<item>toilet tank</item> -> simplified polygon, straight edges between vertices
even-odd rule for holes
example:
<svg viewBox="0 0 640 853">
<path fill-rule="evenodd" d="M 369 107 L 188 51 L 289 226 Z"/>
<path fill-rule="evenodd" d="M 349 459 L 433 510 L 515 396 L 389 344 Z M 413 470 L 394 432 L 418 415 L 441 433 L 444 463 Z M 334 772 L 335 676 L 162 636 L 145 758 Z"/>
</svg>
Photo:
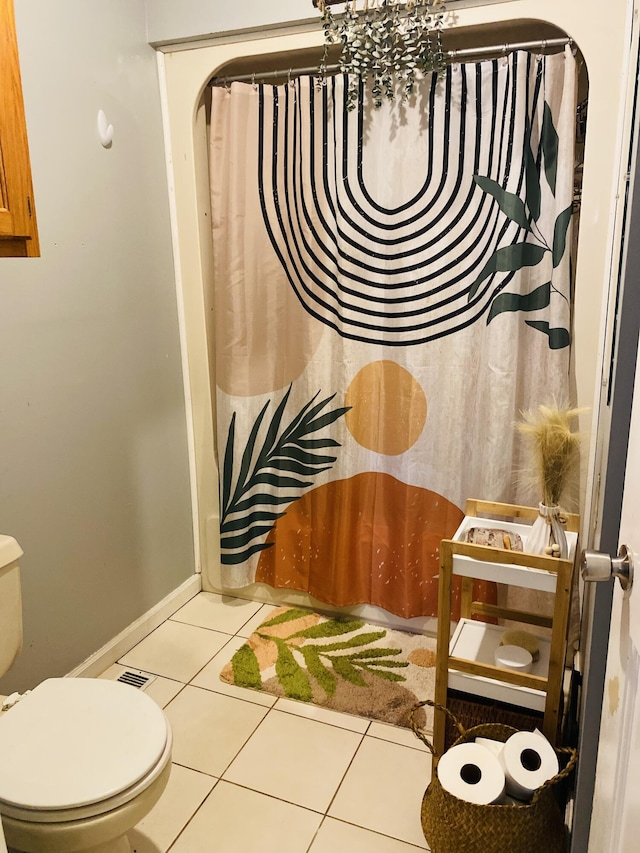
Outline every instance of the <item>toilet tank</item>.
<svg viewBox="0 0 640 853">
<path fill-rule="evenodd" d="M 0 534 L 0 677 L 8 670 L 21 650 L 23 633 L 22 624 L 22 607 L 20 578 L 18 561 L 23 552 L 16 540 L 9 536 Z"/>
</svg>

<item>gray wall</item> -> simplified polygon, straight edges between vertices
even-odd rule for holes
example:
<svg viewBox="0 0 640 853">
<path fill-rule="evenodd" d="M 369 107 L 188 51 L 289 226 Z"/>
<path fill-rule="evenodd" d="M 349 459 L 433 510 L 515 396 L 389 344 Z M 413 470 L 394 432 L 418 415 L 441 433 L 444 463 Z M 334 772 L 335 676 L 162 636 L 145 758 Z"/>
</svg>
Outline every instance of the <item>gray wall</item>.
<svg viewBox="0 0 640 853">
<path fill-rule="evenodd" d="M 310 22 L 320 27 L 320 13 L 311 0 L 244 0 L 235 3 L 225 0 L 145 0 L 147 12 L 147 29 L 148 39 L 151 44 L 159 45 L 231 33 L 253 32 L 267 27 L 280 26 L 305 25 Z M 453 14 L 456 8 L 480 5 L 494 5 L 512 0 L 447 0 L 447 8 Z M 338 6 L 335 11 L 342 12 L 344 7 Z M 357 6 L 362 9 L 362 2 Z"/>
<path fill-rule="evenodd" d="M 162 130 L 155 55 L 147 42 L 143 0 L 16 0 L 16 18 L 42 257 L 38 259 L 0 259 L 0 531 L 15 536 L 22 546 L 25 645 L 21 657 L 0 684 L 0 693 L 30 688 L 45 677 L 66 673 L 177 587 L 194 572 L 186 430 Z M 101 107 L 116 130 L 112 148 L 104 150 L 97 139 L 96 114 Z"/>
<path fill-rule="evenodd" d="M 230 32 L 254 31 L 263 27 L 311 21 L 320 22 L 320 14 L 310 0 L 245 0 L 239 4 L 222 0 L 146 0 L 148 41 L 154 44 L 160 44 Z"/>
</svg>

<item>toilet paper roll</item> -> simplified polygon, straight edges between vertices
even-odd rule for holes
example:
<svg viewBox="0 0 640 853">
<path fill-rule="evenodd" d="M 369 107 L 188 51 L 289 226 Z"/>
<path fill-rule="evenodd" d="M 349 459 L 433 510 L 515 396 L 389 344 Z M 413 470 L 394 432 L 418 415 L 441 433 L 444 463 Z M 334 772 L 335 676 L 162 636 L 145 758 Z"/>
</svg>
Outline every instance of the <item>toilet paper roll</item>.
<svg viewBox="0 0 640 853">
<path fill-rule="evenodd" d="M 494 804 L 502 798 L 505 788 L 505 774 L 497 757 L 484 747 L 472 742 L 455 745 L 443 754 L 437 766 L 438 778 L 443 788 L 461 800 L 477 804 Z"/>
<path fill-rule="evenodd" d="M 504 742 L 482 737 L 475 738 L 475 743 L 482 746 L 490 751 L 495 757 L 499 756 L 502 751 L 504 744 Z"/>
<path fill-rule="evenodd" d="M 539 787 L 558 773 L 559 765 L 556 753 L 549 741 L 539 731 L 533 732 L 516 732 L 506 741 L 498 759 L 504 771 L 507 793 L 519 800 L 529 800 Z"/>
</svg>

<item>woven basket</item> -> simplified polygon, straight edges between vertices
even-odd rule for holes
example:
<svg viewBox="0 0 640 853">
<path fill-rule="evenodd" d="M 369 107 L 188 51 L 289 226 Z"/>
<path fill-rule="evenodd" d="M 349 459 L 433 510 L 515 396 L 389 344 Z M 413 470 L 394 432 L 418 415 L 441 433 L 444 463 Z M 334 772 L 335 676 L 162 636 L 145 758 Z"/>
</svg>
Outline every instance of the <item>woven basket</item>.
<svg viewBox="0 0 640 853">
<path fill-rule="evenodd" d="M 532 731 L 537 728 L 542 730 L 544 718 L 543 713 L 517 708 L 511 705 L 494 700 L 475 696 L 457 691 L 447 690 L 446 708 L 451 712 L 455 720 L 466 729 L 478 725 L 488 723 L 495 724 L 499 723 L 518 730 Z M 447 717 L 445 729 L 445 749 L 450 748 L 460 735 L 459 726 Z"/>
<path fill-rule="evenodd" d="M 554 786 L 571 773 L 577 761 L 577 752 L 569 747 L 555 750 L 570 757 L 566 767 L 536 791 L 530 803 L 519 805 L 481 805 L 465 802 L 442 788 L 436 772 L 423 797 L 421 815 L 423 833 L 432 853 L 544 853 L 563 853 L 567 848 L 567 835 L 563 817 L 554 792 Z M 461 734 L 453 745 L 473 741 L 477 737 L 485 737 L 504 742 L 518 730 L 502 724 L 485 723 L 466 730 L 446 708 L 428 700 L 417 705 L 410 714 L 411 725 L 415 733 L 431 751 L 437 766 L 438 757 L 432 744 L 414 724 L 413 713 L 422 706 L 429 705 L 446 713 Z"/>
</svg>

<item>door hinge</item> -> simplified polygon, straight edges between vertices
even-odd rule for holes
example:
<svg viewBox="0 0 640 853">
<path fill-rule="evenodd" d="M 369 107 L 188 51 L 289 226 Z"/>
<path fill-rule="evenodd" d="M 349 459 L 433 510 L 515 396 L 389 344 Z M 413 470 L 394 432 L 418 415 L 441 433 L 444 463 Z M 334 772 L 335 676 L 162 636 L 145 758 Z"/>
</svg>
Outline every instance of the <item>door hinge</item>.
<svg viewBox="0 0 640 853">
<path fill-rule="evenodd" d="M 31 200 L 29 196 L 27 196 L 27 204 L 28 214 L 31 219 L 32 216 L 32 209 Z"/>
</svg>

